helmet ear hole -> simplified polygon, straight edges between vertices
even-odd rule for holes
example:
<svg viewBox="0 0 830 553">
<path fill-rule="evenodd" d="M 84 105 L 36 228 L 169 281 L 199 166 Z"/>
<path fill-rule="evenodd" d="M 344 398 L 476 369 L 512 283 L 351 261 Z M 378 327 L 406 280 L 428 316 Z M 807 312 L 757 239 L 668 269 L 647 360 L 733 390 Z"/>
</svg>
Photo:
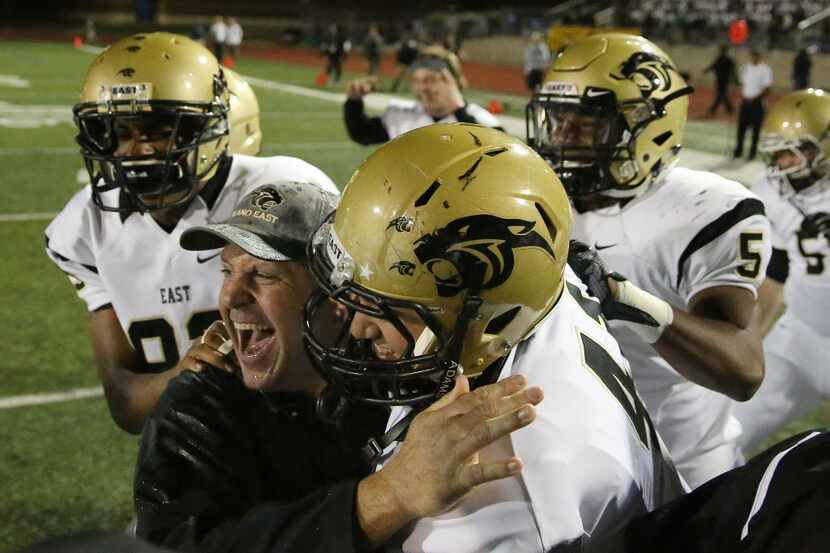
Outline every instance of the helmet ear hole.
<svg viewBox="0 0 830 553">
<path fill-rule="evenodd" d="M 521 309 L 521 306 L 515 306 L 507 311 L 491 319 L 485 329 L 484 333 L 494 335 L 500 334 L 516 317 Z"/>
<path fill-rule="evenodd" d="M 552 241 L 556 238 L 557 234 L 557 230 L 551 219 L 540 204 L 536 201 L 535 206 L 541 217 L 548 231 L 549 236 Z"/>
<path fill-rule="evenodd" d="M 673 135 L 673 131 L 667 131 L 653 138 L 653 141 L 656 145 L 661 146 Z"/>
</svg>

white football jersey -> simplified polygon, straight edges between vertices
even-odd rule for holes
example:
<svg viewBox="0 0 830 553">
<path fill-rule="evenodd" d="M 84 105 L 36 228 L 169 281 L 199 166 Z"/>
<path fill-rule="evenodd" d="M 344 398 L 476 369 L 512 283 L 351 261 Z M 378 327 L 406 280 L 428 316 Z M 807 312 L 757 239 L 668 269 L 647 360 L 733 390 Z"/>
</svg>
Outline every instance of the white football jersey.
<svg viewBox="0 0 830 553">
<path fill-rule="evenodd" d="M 800 231 L 804 216 L 821 212 L 830 213 L 830 184 L 818 183 L 802 192 L 785 199 L 778 192 L 776 186 L 764 175 L 752 189 L 764 202 L 771 225 L 773 247 L 787 251 L 789 264 L 789 273 L 785 286 L 785 301 L 788 311 L 809 326 L 821 336 L 830 337 L 830 291 L 830 242 L 825 237 L 806 234 Z"/>
<path fill-rule="evenodd" d="M 221 250 L 194 252 L 183 250 L 178 242 L 183 231 L 194 226 L 223 222 L 246 193 L 268 183 L 287 180 L 310 182 L 337 194 L 337 188 L 321 170 L 299 159 L 281 156 L 262 158 L 234 155 L 226 179 L 213 178 L 191 203 L 175 228 L 169 233 L 160 227 L 149 214 L 104 212 L 93 203 L 90 185 L 86 186 L 73 197 L 46 229 L 47 253 L 60 269 L 66 273 L 91 312 L 111 304 L 132 345 L 144 359 L 150 371 L 160 372 L 173 366 L 208 325 L 218 318 L 218 294 L 223 280 L 218 266 Z M 106 192 L 105 203 L 118 204 L 118 189 Z"/>
<path fill-rule="evenodd" d="M 690 301 L 700 291 L 717 286 L 734 286 L 744 288 L 755 294 L 764 277 L 771 252 L 769 225 L 761 200 L 742 185 L 711 173 L 671 166 L 644 194 L 624 205 L 575 215 L 572 236 L 598 249 L 608 269 L 622 274 L 636 285 L 686 312 Z M 693 487 L 739 464 L 741 459 L 735 442 L 741 427 L 732 416 L 730 398 L 688 381 L 674 370 L 652 347 L 623 325 L 610 321 L 610 326 L 631 366 L 636 385 L 680 472 Z"/>
<path fill-rule="evenodd" d="M 683 492 L 683 485 L 670 462 L 664 456 L 662 446 L 630 377 L 628 363 L 599 315 L 599 303 L 587 295 L 583 283 L 567 268 L 564 294 L 549 316 L 541 322 L 533 335 L 511 351 L 499 378 L 524 373 L 530 385 L 541 386 L 546 397 L 536 408 L 535 422 L 494 443 L 480 452 L 480 462 L 502 460 L 517 454 L 524 464 L 520 475 L 477 486 L 451 510 L 436 517 L 420 519 L 402 531 L 386 546 L 389 551 L 437 553 L 497 553 L 548 552 L 553 547 L 580 544 L 588 551 L 597 546 L 602 550 L 617 539 L 616 533 L 627 521 L 668 501 Z M 398 421 L 409 409 L 394 407 L 388 426 Z M 387 448 L 381 466 L 394 455 L 397 443 Z"/>
<path fill-rule="evenodd" d="M 440 120 L 436 120 L 425 112 L 421 104 L 413 100 L 391 99 L 388 104 L 386 109 L 381 116 L 381 120 L 390 140 L 409 131 L 435 123 L 451 123 L 459 121 L 454 114 L 450 114 Z M 473 118 L 475 123 L 490 127 L 499 127 L 501 123 L 488 111 L 477 104 L 469 103 L 465 105 L 466 112 Z"/>
</svg>

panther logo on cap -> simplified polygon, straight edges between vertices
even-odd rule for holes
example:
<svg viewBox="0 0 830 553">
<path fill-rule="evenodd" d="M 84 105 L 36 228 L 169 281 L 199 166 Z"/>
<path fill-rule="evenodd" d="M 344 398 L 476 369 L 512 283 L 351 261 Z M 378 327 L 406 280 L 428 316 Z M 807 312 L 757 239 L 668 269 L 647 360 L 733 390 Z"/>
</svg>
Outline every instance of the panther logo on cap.
<svg viewBox="0 0 830 553">
<path fill-rule="evenodd" d="M 440 296 L 450 297 L 465 289 L 491 289 L 503 284 L 512 274 L 514 267 L 514 250 L 526 247 L 534 247 L 542 249 L 555 259 L 555 255 L 549 243 L 534 228 L 536 222 L 517 219 L 506 219 L 490 215 L 475 215 L 458 219 L 432 233 L 421 236 L 414 244 L 414 254 L 433 276 Z M 551 239 L 555 239 L 555 228 L 552 235 Z"/>
<path fill-rule="evenodd" d="M 283 202 L 283 197 L 273 188 L 266 188 L 257 192 L 252 201 L 252 204 L 261 210 L 265 211 L 275 207 Z"/>
</svg>

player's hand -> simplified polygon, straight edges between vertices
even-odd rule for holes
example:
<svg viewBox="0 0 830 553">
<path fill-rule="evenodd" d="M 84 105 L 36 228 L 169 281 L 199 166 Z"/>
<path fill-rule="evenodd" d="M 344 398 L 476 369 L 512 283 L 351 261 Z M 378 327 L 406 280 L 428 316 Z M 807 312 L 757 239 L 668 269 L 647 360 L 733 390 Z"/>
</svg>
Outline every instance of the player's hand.
<svg viewBox="0 0 830 553">
<path fill-rule="evenodd" d="M 177 369 L 199 372 L 211 365 L 233 373 L 240 371 L 232 347 L 232 342 L 229 337 L 225 325 L 220 319 L 210 325 L 199 339 L 195 340 L 191 347 L 177 365 Z"/>
<path fill-rule="evenodd" d="M 570 240 L 568 264 L 586 285 L 591 294 L 599 300 L 602 314 L 607 320 L 621 320 L 652 327 L 659 325 L 650 314 L 632 306 L 619 301 L 619 283 L 627 280 L 618 273 L 608 273 L 601 258 L 596 249 L 592 248 L 586 244 L 576 240 Z"/>
<path fill-rule="evenodd" d="M 478 451 L 514 431 L 530 424 L 535 418 L 534 406 L 542 401 L 543 393 L 539 387 L 528 387 L 525 376 L 516 375 L 470 392 L 468 380 L 463 376 L 458 377 L 453 390 L 415 417 L 399 452 L 375 476 L 383 477 L 386 487 L 395 497 L 396 503 L 410 520 L 438 514 L 450 508 L 474 487 L 483 483 L 513 476 L 521 471 L 521 461 L 515 457 L 482 463 L 478 461 Z"/>
<path fill-rule="evenodd" d="M 355 79 L 348 83 L 346 91 L 347 97 L 350 99 L 359 99 L 371 92 L 377 89 L 378 83 L 378 77 L 373 76 Z"/>
<path fill-rule="evenodd" d="M 817 212 L 805 216 L 802 222 L 801 229 L 802 233 L 808 236 L 823 236 L 830 239 L 830 214 L 825 212 Z"/>
</svg>

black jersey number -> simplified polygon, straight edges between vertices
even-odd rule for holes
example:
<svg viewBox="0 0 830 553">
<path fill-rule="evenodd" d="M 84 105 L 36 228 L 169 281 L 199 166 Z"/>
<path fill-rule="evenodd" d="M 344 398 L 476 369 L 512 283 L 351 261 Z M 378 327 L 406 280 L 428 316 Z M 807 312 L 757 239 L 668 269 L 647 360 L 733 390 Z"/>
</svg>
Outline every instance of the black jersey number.
<svg viewBox="0 0 830 553">
<path fill-rule="evenodd" d="M 128 328 L 128 336 L 133 346 L 141 358 L 146 368 L 146 372 L 159 373 L 172 368 L 179 360 L 179 356 L 175 329 L 165 318 L 156 318 L 137 321 L 133 321 Z M 192 313 L 187 323 L 188 338 L 192 340 L 200 336 L 211 323 L 221 317 L 216 309 Z M 145 349 L 148 344 L 157 340 L 161 351 L 162 360 L 149 363 Z"/>
<path fill-rule="evenodd" d="M 763 232 L 742 232 L 739 237 L 739 250 L 740 258 L 743 264 L 737 268 L 737 273 L 746 278 L 755 279 L 758 275 L 760 271 L 762 258 L 759 250 L 756 245 L 763 243 Z"/>
<path fill-rule="evenodd" d="M 632 377 L 624 371 L 608 352 L 603 347 L 588 336 L 579 331 L 584 359 L 584 363 L 599 379 L 617 400 L 627 414 L 633 425 L 643 446 L 650 450 L 652 446 L 652 440 L 655 433 L 651 420 L 642 401 L 636 391 Z"/>
<path fill-rule="evenodd" d="M 817 236 L 799 231 L 797 234 L 797 238 L 799 251 L 804 258 L 807 266 L 806 272 L 811 275 L 819 275 L 823 273 L 825 268 L 824 260 L 825 256 L 824 254 L 817 252 L 811 253 L 805 249 L 804 240 L 815 240 Z"/>
</svg>

